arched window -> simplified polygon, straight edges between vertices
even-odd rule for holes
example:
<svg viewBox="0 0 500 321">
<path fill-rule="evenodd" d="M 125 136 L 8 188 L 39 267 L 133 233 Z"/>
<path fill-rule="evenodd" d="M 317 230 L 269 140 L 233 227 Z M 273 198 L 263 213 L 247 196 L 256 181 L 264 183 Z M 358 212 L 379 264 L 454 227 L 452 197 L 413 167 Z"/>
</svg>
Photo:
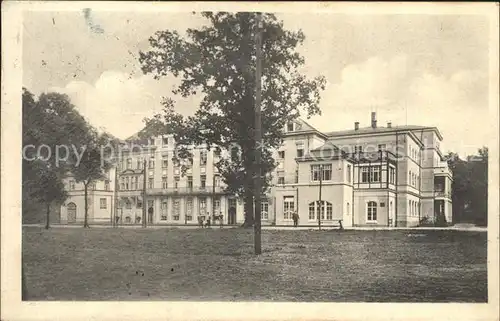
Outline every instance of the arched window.
<svg viewBox="0 0 500 321">
<path fill-rule="evenodd" d="M 377 220 L 377 203 L 373 201 L 371 201 L 367 203 L 367 221 L 371 221 L 372 222 Z"/>
<path fill-rule="evenodd" d="M 332 220 L 333 218 L 333 207 L 331 203 L 325 201 L 321 201 L 321 207 L 319 201 L 317 201 L 309 203 L 309 220 L 316 220 L 319 216 L 321 211 L 321 220 L 325 220 L 325 211 L 326 213 L 326 220 Z"/>
</svg>

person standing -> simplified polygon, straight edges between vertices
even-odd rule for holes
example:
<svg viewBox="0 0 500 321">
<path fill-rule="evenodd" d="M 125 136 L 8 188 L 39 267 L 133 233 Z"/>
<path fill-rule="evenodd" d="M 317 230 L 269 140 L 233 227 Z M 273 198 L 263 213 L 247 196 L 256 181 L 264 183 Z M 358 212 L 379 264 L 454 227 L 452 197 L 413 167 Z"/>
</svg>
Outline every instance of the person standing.
<svg viewBox="0 0 500 321">
<path fill-rule="evenodd" d="M 292 218 L 294 223 L 294 227 L 297 227 L 298 225 L 298 223 L 299 217 L 297 212 L 295 212 L 292 214 Z"/>
</svg>

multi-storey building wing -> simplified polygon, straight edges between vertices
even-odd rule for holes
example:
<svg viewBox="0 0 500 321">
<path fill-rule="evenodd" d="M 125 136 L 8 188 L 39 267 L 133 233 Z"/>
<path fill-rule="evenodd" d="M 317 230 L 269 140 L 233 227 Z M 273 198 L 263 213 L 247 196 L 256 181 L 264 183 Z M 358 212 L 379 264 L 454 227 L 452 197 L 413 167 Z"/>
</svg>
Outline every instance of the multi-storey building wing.
<svg viewBox="0 0 500 321">
<path fill-rule="evenodd" d="M 353 129 L 324 133 L 320 132 L 301 119 L 285 125 L 283 145 L 273 153 L 278 164 L 273 173 L 272 186 L 266 195 L 261 200 L 262 224 L 292 225 L 292 213 L 299 213 L 299 225 L 317 225 L 319 216 L 323 226 L 338 225 L 340 220 L 344 226 L 415 226 L 425 217 L 432 221 L 441 215 L 451 222 L 452 205 L 451 200 L 451 187 L 452 175 L 440 149 L 440 144 L 443 139 L 437 127 L 377 125 L 376 113 L 372 113 L 370 125 L 362 128 L 356 121 Z M 147 209 L 147 224 L 196 224 L 199 217 L 206 220 L 209 216 L 222 215 L 224 224 L 234 225 L 244 222 L 244 208 L 242 198 L 225 192 L 224 185 L 215 165 L 220 155 L 213 149 L 209 150 L 203 146 L 192 146 L 192 159 L 188 161 L 186 171 L 182 172 L 180 166 L 172 161 L 175 150 L 175 143 L 172 136 L 164 136 L 123 148 L 114 170 L 110 172 L 107 182 L 110 190 L 103 190 L 110 199 L 106 212 L 100 206 L 98 215 L 92 218 L 122 224 L 137 224 L 141 222 L 144 205 Z M 77 222 L 81 214 L 79 196 L 75 194 L 65 203 L 77 208 L 74 212 L 62 211 L 63 221 L 76 221 L 67 214 L 76 212 Z"/>
</svg>

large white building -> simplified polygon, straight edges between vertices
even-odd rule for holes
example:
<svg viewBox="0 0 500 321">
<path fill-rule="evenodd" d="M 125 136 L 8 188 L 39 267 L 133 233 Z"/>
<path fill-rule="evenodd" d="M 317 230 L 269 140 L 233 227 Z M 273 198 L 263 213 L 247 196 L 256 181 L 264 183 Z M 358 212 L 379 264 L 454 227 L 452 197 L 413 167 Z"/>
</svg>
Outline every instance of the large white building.
<svg viewBox="0 0 500 321">
<path fill-rule="evenodd" d="M 347 130 L 324 133 L 318 131 L 301 119 L 289 124 L 284 129 L 284 140 L 281 148 L 274 152 L 278 165 L 273 174 L 272 188 L 262 201 L 262 224 L 293 225 L 292 214 L 295 210 L 299 215 L 299 225 L 317 225 L 320 214 L 323 226 L 338 225 L 340 220 L 344 226 L 415 226 L 425 217 L 432 221 L 442 214 L 450 224 L 452 219 L 451 185 L 452 175 L 440 149 L 442 138 L 438 128 L 421 126 L 392 126 L 389 122 L 385 128 L 377 125 L 376 114 L 372 113 L 370 126 L 360 127 L 357 121 L 351 130 Z M 114 220 L 120 224 L 139 224 L 142 217 L 143 206 L 154 209 L 146 215 L 148 224 L 196 224 L 199 216 L 205 219 L 210 215 L 223 215 L 224 224 L 235 225 L 244 222 L 244 210 L 242 198 L 224 192 L 222 180 L 214 164 L 220 156 L 202 146 L 192 147 L 193 156 L 186 173 L 182 173 L 178 165 L 172 162 L 175 144 L 172 137 L 155 137 L 140 148 L 124 150 L 116 168 L 111 171 L 107 180 L 98 183 L 89 196 L 92 206 L 91 222 L 105 222 L 110 223 Z M 61 222 L 75 222 L 83 220 L 83 202 L 81 188 L 69 177 L 67 183 L 70 196 L 63 206 L 61 213 Z M 146 200 L 143 195 L 144 181 L 146 185 Z M 146 178 L 143 174 L 146 160 Z"/>
</svg>

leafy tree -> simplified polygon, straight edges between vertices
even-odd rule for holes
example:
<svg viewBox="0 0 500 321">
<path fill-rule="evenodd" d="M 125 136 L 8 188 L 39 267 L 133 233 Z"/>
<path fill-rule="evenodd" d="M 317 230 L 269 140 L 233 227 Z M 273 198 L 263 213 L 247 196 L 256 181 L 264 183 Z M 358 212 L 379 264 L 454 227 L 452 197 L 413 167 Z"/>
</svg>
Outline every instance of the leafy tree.
<svg viewBox="0 0 500 321">
<path fill-rule="evenodd" d="M 305 39 L 303 31 L 294 32 L 285 30 L 282 23 L 272 14 L 262 14 L 262 142 L 262 146 L 257 146 L 254 138 L 255 112 L 255 83 L 256 49 L 254 43 L 256 32 L 256 13 L 201 12 L 202 16 L 207 19 L 208 25 L 198 29 L 187 29 L 187 38 L 183 38 L 175 31 L 158 31 L 149 39 L 150 49 L 140 53 L 139 61 L 145 74 L 152 74 L 157 79 L 170 74 L 181 79 L 181 84 L 172 91 L 185 97 L 199 93 L 204 96 L 194 116 L 184 117 L 174 111 L 172 99 L 165 99 L 163 112 L 145 120 L 147 129 L 141 134 L 145 136 L 173 133 L 177 144 L 177 159 L 190 158 L 189 146 L 205 143 L 209 149 L 214 146 L 230 151 L 237 146 L 238 155 L 237 159 L 222 155 L 220 161 L 216 164 L 230 192 L 243 195 L 245 203 L 245 226 L 253 226 L 253 214 L 255 159 L 254 151 L 258 148 L 262 150 L 261 173 L 262 185 L 264 189 L 268 187 L 271 178 L 270 174 L 276 165 L 272 157 L 272 151 L 281 145 L 283 136 L 282 130 L 288 122 L 295 120 L 301 113 L 310 116 L 319 114 L 320 91 L 324 89 L 325 78 L 308 79 L 298 71 L 304 64 L 304 58 L 295 50 Z"/>
<path fill-rule="evenodd" d="M 22 162 L 23 174 L 23 215 L 27 214 L 27 209 L 31 204 L 36 212 L 41 204 L 46 210 L 46 228 L 49 228 L 50 208 L 53 203 L 60 204 L 67 198 L 62 181 L 63 176 L 70 166 L 69 150 L 62 149 L 66 154 L 58 155 L 68 159 L 63 161 L 56 159 L 55 153 L 59 146 L 77 145 L 82 133 L 87 127 L 85 119 L 78 113 L 66 95 L 55 93 L 42 94 L 36 101 L 34 95 L 23 87 L 22 101 L 23 105 L 23 158 Z M 44 149 L 37 149 L 43 145 Z"/>
<path fill-rule="evenodd" d="M 449 166 L 453 173 L 452 193 L 453 209 L 453 213 L 454 221 L 459 222 L 468 222 L 472 221 L 481 225 L 487 225 L 488 180 L 488 148 L 484 147 L 478 150 L 478 154 L 468 156 L 466 160 L 461 159 L 456 153 L 449 153 L 447 157 Z"/>
<path fill-rule="evenodd" d="M 85 150 L 82 154 L 80 161 L 72 170 L 75 180 L 84 184 L 84 227 L 89 228 L 88 219 L 88 189 L 94 182 L 106 178 L 105 173 L 111 166 L 110 158 L 108 153 L 113 152 L 113 149 L 108 151 L 107 146 L 112 146 L 113 142 L 108 134 L 99 135 L 93 128 L 88 134 L 85 146 Z"/>
</svg>

